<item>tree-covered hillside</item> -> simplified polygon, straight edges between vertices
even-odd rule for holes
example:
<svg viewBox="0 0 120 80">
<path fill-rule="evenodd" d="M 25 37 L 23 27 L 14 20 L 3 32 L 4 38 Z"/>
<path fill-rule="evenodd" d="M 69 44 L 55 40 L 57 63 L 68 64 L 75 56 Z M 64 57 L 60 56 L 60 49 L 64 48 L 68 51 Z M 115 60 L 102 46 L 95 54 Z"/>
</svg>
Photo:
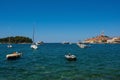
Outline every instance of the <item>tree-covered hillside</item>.
<svg viewBox="0 0 120 80">
<path fill-rule="evenodd" d="M 32 39 L 28 38 L 30 37 L 18 36 L 14 36 L 16 37 L 12 37 L 0 38 L 0 43 L 32 43 Z"/>
</svg>

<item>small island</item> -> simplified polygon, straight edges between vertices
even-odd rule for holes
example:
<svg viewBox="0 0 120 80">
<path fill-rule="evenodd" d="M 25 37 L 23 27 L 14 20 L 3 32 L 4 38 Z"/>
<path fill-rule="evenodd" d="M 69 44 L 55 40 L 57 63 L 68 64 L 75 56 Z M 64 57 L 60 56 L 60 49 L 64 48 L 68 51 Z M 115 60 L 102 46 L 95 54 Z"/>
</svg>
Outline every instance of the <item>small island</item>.
<svg viewBox="0 0 120 80">
<path fill-rule="evenodd" d="M 9 43 L 19 44 L 19 43 L 23 44 L 21 43 L 32 43 L 33 42 L 31 38 L 23 36 L 14 36 L 16 37 L 11 36 L 11 37 L 0 38 L 0 43 L 4 44 Z"/>
</svg>

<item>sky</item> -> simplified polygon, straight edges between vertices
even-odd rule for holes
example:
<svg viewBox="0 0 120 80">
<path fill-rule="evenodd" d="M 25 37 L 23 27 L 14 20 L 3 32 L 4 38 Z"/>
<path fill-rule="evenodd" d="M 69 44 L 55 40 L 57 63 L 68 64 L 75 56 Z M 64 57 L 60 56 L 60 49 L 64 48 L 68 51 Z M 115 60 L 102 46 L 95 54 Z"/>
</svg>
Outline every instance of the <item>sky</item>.
<svg viewBox="0 0 120 80">
<path fill-rule="evenodd" d="M 32 38 L 33 32 L 33 25 L 35 28 L 35 41 L 54 42 L 61 42 L 65 41 L 76 42 L 80 40 L 84 40 L 88 38 L 94 37 L 98 35 L 102 32 L 106 33 L 104 34 L 111 37 L 120 36 L 120 1 L 118 0 L 0 0 L 0 38 L 11 36 L 26 36 Z"/>
</svg>

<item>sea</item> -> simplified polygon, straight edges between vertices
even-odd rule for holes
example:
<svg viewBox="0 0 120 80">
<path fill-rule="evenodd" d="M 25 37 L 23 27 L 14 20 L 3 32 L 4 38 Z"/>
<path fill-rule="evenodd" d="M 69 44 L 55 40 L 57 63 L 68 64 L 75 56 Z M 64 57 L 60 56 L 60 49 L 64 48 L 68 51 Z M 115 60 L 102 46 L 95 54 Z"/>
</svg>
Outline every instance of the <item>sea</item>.
<svg viewBox="0 0 120 80">
<path fill-rule="evenodd" d="M 71 44 L 51 43 L 44 43 L 46 44 L 39 45 L 37 50 L 34 50 L 30 48 L 30 44 L 15 44 L 11 45 L 14 47 L 10 48 L 7 48 L 7 44 L 0 44 L 0 80 L 120 80 L 120 44 L 89 44 L 89 47 L 84 49 L 80 48 L 75 44 Z M 17 51 L 22 53 L 22 56 L 19 58 L 15 60 L 7 60 L 6 57 L 7 54 L 10 54 Z M 78 60 L 74 61 L 68 61 L 65 57 L 66 53 L 67 54 L 70 53 L 76 56 Z"/>
</svg>

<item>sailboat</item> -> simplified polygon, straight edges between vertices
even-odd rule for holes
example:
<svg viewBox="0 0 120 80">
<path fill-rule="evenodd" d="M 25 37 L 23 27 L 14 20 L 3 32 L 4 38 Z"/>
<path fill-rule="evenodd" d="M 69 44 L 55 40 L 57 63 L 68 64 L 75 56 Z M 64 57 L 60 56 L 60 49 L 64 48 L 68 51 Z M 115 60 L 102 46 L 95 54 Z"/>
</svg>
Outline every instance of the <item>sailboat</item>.
<svg viewBox="0 0 120 80">
<path fill-rule="evenodd" d="M 33 26 L 33 42 L 30 47 L 33 49 L 37 49 L 38 47 L 34 41 L 34 36 L 35 30 Z"/>
<path fill-rule="evenodd" d="M 12 45 L 10 43 L 10 36 L 9 38 L 9 43 L 7 47 L 10 48 L 12 48 Z"/>
</svg>

